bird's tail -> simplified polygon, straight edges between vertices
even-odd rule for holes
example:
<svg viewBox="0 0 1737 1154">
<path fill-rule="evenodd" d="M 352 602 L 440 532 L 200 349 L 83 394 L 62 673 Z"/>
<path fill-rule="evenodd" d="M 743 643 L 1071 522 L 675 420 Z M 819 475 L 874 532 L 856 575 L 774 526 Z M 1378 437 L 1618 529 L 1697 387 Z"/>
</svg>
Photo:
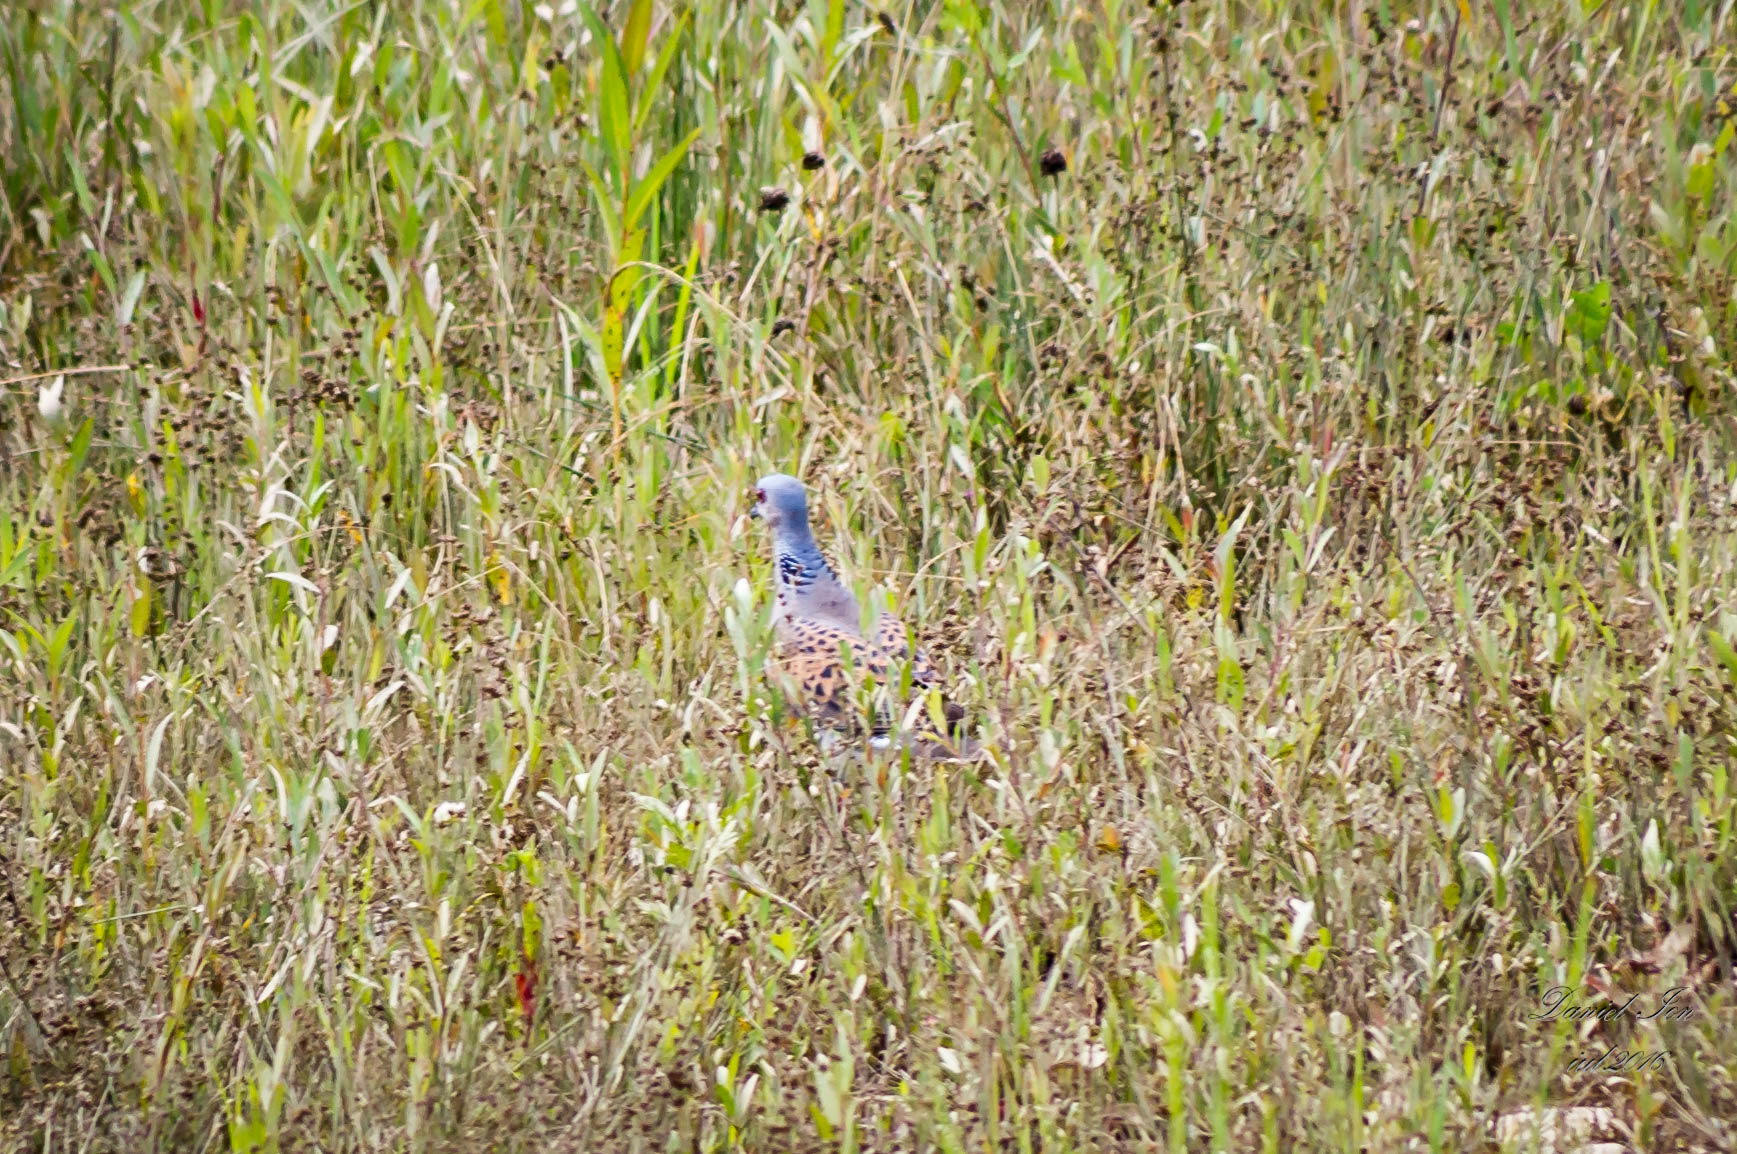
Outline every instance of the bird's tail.
<svg viewBox="0 0 1737 1154">
<path fill-rule="evenodd" d="M 909 746 L 914 756 L 924 760 L 947 762 L 970 762 L 978 760 L 982 756 L 983 750 L 979 743 L 969 738 L 961 737 L 948 738 L 930 733 L 920 733 L 913 736 Z"/>
<path fill-rule="evenodd" d="M 897 747 L 909 750 L 915 758 L 932 761 L 965 762 L 977 760 L 982 754 L 982 746 L 966 734 L 964 708 L 950 702 L 945 704 L 946 733 L 939 733 L 932 725 L 925 725 L 901 736 Z M 871 746 L 878 749 L 894 748 L 892 735 L 886 725 L 877 725 L 870 742 Z"/>
</svg>

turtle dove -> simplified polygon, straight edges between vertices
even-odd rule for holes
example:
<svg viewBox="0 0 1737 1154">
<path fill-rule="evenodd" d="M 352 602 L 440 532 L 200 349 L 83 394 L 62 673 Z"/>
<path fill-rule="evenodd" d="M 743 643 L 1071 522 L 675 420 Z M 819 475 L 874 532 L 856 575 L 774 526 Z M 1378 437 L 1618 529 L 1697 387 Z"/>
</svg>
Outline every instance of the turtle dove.
<svg viewBox="0 0 1737 1154">
<path fill-rule="evenodd" d="M 776 473 L 761 479 L 754 490 L 750 516 L 765 522 L 772 534 L 776 595 L 772 618 L 777 640 L 777 666 L 799 692 L 810 718 L 830 727 L 849 726 L 849 667 L 869 671 L 880 685 L 897 684 L 903 663 L 910 661 L 912 686 L 922 692 L 939 684 L 933 666 L 920 650 L 912 651 L 903 623 L 891 613 L 882 613 L 869 637 L 863 636 L 860 603 L 838 577 L 816 543 L 809 524 L 805 488 L 796 478 Z M 913 753 L 938 760 L 975 756 L 975 746 L 959 734 L 964 710 L 949 703 L 945 708 L 950 738 L 929 731 L 919 732 L 911 746 Z M 843 647 L 850 649 L 850 666 L 843 658 Z"/>
</svg>

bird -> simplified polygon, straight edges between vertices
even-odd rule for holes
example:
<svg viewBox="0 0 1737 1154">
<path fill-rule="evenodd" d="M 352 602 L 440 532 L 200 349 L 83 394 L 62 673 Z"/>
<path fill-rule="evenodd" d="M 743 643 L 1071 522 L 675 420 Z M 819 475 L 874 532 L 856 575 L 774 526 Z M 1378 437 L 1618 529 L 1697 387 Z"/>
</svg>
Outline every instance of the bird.
<svg viewBox="0 0 1737 1154">
<path fill-rule="evenodd" d="M 896 686 L 908 661 L 912 687 L 919 692 L 939 687 L 939 676 L 925 653 L 912 647 L 902 620 L 884 611 L 866 637 L 859 600 L 841 581 L 815 541 L 810 527 L 805 486 L 796 477 L 773 473 L 760 479 L 752 494 L 750 516 L 766 524 L 771 534 L 775 590 L 772 621 L 776 642 L 776 670 L 792 684 L 808 717 L 831 729 L 850 729 L 853 719 L 849 704 L 852 667 L 871 673 L 879 686 Z M 922 728 L 906 745 L 915 755 L 933 760 L 970 760 L 978 754 L 978 747 L 962 735 L 964 710 L 954 703 L 944 705 L 948 735 Z M 870 743 L 882 749 L 890 744 L 885 717 L 877 719 Z M 848 666 L 842 654 L 847 647 L 851 660 Z"/>
</svg>

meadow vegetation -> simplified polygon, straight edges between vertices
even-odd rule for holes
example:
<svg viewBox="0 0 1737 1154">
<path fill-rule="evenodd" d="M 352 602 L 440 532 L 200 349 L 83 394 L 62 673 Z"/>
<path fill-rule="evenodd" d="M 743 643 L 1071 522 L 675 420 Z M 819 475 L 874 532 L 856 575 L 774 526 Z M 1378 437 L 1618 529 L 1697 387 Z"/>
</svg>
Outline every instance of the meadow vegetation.
<svg viewBox="0 0 1737 1154">
<path fill-rule="evenodd" d="M 0 1147 L 24 1150 L 1561 1150 L 1570 1106 L 1624 1150 L 1726 1150 L 1737 1144 L 1737 454 L 1737 19 L 1732 0 L 943 0 L 702 3 L 475 0 L 15 0 L 0 23 Z M 988 753 L 972 766 L 828 755 L 766 681 L 769 564 L 745 494 L 775 469 L 811 485 L 823 544 L 911 620 Z M 1552 986 L 1589 1008 L 1640 998 L 1625 1015 L 1539 1014 Z M 1665 1058 L 1586 1068 L 1613 1047 Z"/>
</svg>

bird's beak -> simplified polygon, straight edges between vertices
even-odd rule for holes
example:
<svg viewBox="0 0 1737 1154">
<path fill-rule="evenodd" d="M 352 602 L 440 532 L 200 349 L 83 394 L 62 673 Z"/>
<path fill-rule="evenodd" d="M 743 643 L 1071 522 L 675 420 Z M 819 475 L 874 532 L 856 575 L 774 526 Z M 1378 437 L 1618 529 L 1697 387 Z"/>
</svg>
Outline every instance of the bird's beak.
<svg viewBox="0 0 1737 1154">
<path fill-rule="evenodd" d="M 749 494 L 750 508 L 748 514 L 752 519 L 761 519 L 762 515 L 757 501 L 754 494 Z"/>
</svg>

